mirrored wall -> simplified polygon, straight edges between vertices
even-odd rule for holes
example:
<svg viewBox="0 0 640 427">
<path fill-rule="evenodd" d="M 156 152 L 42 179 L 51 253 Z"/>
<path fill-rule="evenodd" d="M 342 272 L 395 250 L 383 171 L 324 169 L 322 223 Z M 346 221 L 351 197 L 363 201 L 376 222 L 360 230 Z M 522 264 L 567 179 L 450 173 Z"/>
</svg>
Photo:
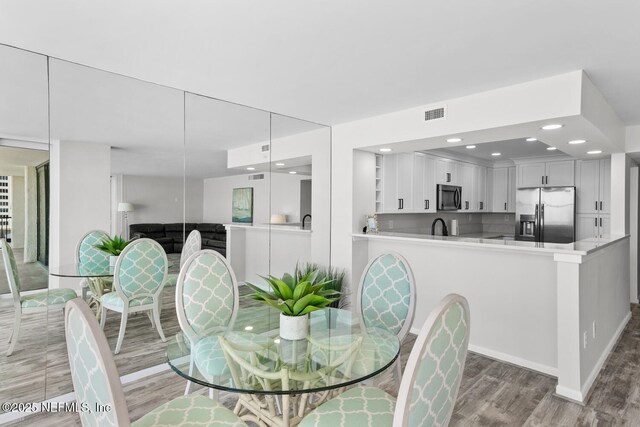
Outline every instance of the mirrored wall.
<svg viewBox="0 0 640 427">
<path fill-rule="evenodd" d="M 5 233 L 14 249 L 22 291 L 48 290 L 50 295 L 68 287 L 80 296 L 91 297 L 84 278 L 62 273 L 74 270 L 80 240 L 93 229 L 126 238 L 147 237 L 158 241 L 167 254 L 170 273 L 178 273 L 183 242 L 192 230 L 201 231 L 203 248 L 216 250 L 228 259 L 239 281 L 261 284 L 261 275 L 292 273 L 298 263 L 330 264 L 330 129 L 322 125 L 171 88 L 1 45 L 0 62 L 11 66 L 0 68 L 0 176 L 7 176 L 12 221 Z M 72 391 L 64 334 L 64 316 L 59 308 L 39 313 L 22 313 L 19 339 L 9 357 L 7 342 L 17 315 L 2 262 L 0 293 L 0 400 L 17 402 L 50 399 Z M 126 375 L 166 363 L 164 344 L 145 313 L 130 315 L 122 346 L 115 358 L 120 375 Z M 175 286 L 167 285 L 162 292 L 161 326 L 169 341 L 180 331 L 175 309 Z M 104 330 L 111 349 L 115 348 L 120 326 L 120 314 L 109 310 Z"/>
</svg>

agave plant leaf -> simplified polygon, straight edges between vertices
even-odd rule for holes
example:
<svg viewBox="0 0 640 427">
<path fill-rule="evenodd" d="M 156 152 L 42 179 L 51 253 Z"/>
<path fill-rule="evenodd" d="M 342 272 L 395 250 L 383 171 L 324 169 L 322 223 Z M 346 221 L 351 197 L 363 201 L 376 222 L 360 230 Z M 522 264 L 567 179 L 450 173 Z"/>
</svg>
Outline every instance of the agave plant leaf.
<svg viewBox="0 0 640 427">
<path fill-rule="evenodd" d="M 294 288 L 296 283 L 296 279 L 292 276 L 287 273 L 285 273 L 282 277 L 282 282 L 284 282 L 292 291 Z"/>
<path fill-rule="evenodd" d="M 304 315 L 308 313 L 322 309 L 322 307 L 310 306 L 306 306 L 300 313 L 299 315 Z"/>
<path fill-rule="evenodd" d="M 314 294 L 308 294 L 297 301 L 294 306 L 292 311 L 295 316 L 301 315 L 300 314 L 304 308 L 308 306 L 314 298 Z"/>
<path fill-rule="evenodd" d="M 279 279 L 270 276 L 270 283 L 272 287 L 280 299 L 287 300 L 293 298 L 293 293 L 290 287 L 286 283 Z"/>
<path fill-rule="evenodd" d="M 299 300 L 303 297 L 311 293 L 312 291 L 312 287 L 310 283 L 308 282 L 300 282 L 295 288 L 293 294 L 293 299 L 295 300 Z"/>
</svg>

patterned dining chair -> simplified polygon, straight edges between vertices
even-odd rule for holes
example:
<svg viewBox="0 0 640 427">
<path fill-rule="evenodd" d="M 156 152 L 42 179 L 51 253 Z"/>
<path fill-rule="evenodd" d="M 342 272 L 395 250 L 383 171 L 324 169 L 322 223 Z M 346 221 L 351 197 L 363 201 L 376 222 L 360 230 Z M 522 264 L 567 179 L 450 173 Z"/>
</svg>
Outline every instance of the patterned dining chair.
<svg viewBox="0 0 640 427">
<path fill-rule="evenodd" d="M 216 337 L 234 323 L 239 305 L 239 297 L 238 286 L 234 272 L 225 258 L 216 251 L 205 249 L 192 254 L 185 262 L 178 276 L 175 301 L 178 319 L 185 343 L 190 347 L 190 364 L 189 373 L 191 377 L 195 365 L 205 378 L 211 378 L 229 371 L 223 353 Z M 191 384 L 188 380 L 185 395 L 189 392 Z M 211 390 L 211 397 L 215 399 L 215 391 Z"/>
<path fill-rule="evenodd" d="M 100 320 L 101 328 L 105 326 L 107 309 L 121 313 L 121 323 L 118 339 L 114 353 L 119 354 L 124 336 L 129 313 L 144 311 L 151 311 L 151 323 L 157 330 L 163 342 L 166 341 L 160 322 L 160 314 L 161 294 L 167 274 L 167 256 L 161 245 L 152 239 L 142 238 L 133 241 L 123 250 L 119 256 L 114 269 L 114 291 L 103 295 L 100 300 L 102 305 L 102 312 Z"/>
<path fill-rule="evenodd" d="M 79 241 L 76 248 L 76 263 L 79 268 L 83 268 L 90 271 L 108 269 L 111 255 L 95 247 L 110 237 L 107 233 L 101 230 L 92 230 L 83 236 Z M 101 310 L 100 298 L 103 294 L 111 291 L 113 282 L 111 278 L 93 278 L 87 277 L 82 279 L 81 284 L 82 289 L 89 289 L 91 293 L 89 297 L 89 305 L 96 310 L 96 314 L 99 318 Z"/>
<path fill-rule="evenodd" d="M 191 231 L 186 240 L 181 252 L 179 268 L 181 269 L 188 258 L 196 252 L 201 250 L 201 244 L 202 240 L 200 232 L 196 230 Z M 178 274 L 172 273 L 167 275 L 167 278 L 165 282 L 165 286 L 175 286 L 177 283 Z"/>
<path fill-rule="evenodd" d="M 417 338 L 408 360 L 399 390 L 397 400 L 379 388 L 371 387 L 356 387 L 325 403 L 302 420 L 299 427 L 350 425 L 385 426 L 401 427 L 410 426 L 447 426 L 451 418 L 462 378 L 467 352 L 470 327 L 469 308 L 466 299 L 460 295 L 450 294 L 430 313 Z"/>
<path fill-rule="evenodd" d="M 68 302 L 66 306 L 65 324 L 67 347 L 73 383 L 77 402 L 89 409 L 78 412 L 83 426 L 117 426 L 124 427 L 132 425 L 138 427 L 165 426 L 246 426 L 236 415 L 218 403 L 199 395 L 182 396 L 160 406 L 133 423 L 130 422 L 128 410 L 119 375 L 105 336 L 87 304 L 78 297 Z M 109 408 L 109 410 L 96 410 L 96 408 Z"/>
<path fill-rule="evenodd" d="M 385 253 L 371 260 L 366 267 L 360 281 L 356 302 L 361 324 L 368 328 L 381 328 L 393 332 L 401 342 L 410 330 L 415 312 L 416 294 L 415 282 L 411 268 L 405 259 L 401 255 L 394 253 Z M 401 377 L 400 354 L 395 364 L 396 381 L 398 385 Z M 353 371 L 358 372 L 362 360 L 356 360 Z M 370 350 L 365 341 L 361 351 L 366 352 Z"/>
<path fill-rule="evenodd" d="M 10 291 L 12 295 L 14 308 L 14 320 L 12 332 L 9 341 L 9 348 L 7 352 L 7 356 L 11 355 L 18 340 L 22 316 L 23 313 L 41 312 L 46 311 L 50 308 L 58 308 L 62 309 L 67 301 L 77 297 L 76 292 L 72 289 L 65 288 L 51 289 L 23 296 L 20 294 L 21 290 L 21 285 L 17 265 L 13 251 L 11 247 L 4 238 L 0 238 L 0 248 L 2 251 L 3 259 Z"/>
</svg>

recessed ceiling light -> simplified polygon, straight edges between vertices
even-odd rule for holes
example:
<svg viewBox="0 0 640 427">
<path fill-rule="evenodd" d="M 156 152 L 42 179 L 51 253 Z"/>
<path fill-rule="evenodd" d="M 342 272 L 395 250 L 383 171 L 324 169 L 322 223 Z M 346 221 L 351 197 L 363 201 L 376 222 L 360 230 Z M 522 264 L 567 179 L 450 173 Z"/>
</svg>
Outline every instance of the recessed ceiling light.
<svg viewBox="0 0 640 427">
<path fill-rule="evenodd" d="M 280 162 L 278 163 L 274 164 L 277 166 L 285 166 L 285 163 Z"/>
<path fill-rule="evenodd" d="M 495 152 L 490 154 L 493 156 L 499 156 L 502 154 L 498 152 Z"/>
<path fill-rule="evenodd" d="M 250 171 L 256 170 L 255 169 L 255 167 L 247 167 L 246 169 Z"/>
<path fill-rule="evenodd" d="M 537 138 L 531 137 L 529 138 L 527 138 L 526 141 L 528 142 L 532 142 L 537 141 Z"/>
<path fill-rule="evenodd" d="M 390 152 L 393 150 L 390 148 L 380 148 L 379 151 L 382 152 Z"/>
<path fill-rule="evenodd" d="M 449 143 L 457 143 L 462 141 L 462 138 L 454 137 L 456 138 L 450 138 L 446 140 Z"/>
<path fill-rule="evenodd" d="M 599 154 L 603 152 L 600 150 L 591 150 L 593 151 L 588 151 L 587 154 Z"/>
<path fill-rule="evenodd" d="M 253 330 L 253 326 L 247 326 L 243 329 L 246 331 L 250 331 Z"/>
<path fill-rule="evenodd" d="M 563 125 L 561 124 L 550 124 L 542 127 L 541 129 L 546 130 L 555 130 L 563 127 Z"/>
<path fill-rule="evenodd" d="M 290 171 L 289 174 L 297 174 L 297 172 L 295 171 Z"/>
<path fill-rule="evenodd" d="M 551 147 L 553 146 L 545 148 L 549 151 L 553 151 L 558 149 L 555 147 Z"/>
<path fill-rule="evenodd" d="M 582 139 L 578 139 L 576 140 L 572 140 L 567 143 L 569 144 L 582 144 L 586 142 L 586 140 Z"/>
<path fill-rule="evenodd" d="M 476 145 L 467 145 L 466 148 L 469 149 L 475 149 L 476 147 Z"/>
</svg>

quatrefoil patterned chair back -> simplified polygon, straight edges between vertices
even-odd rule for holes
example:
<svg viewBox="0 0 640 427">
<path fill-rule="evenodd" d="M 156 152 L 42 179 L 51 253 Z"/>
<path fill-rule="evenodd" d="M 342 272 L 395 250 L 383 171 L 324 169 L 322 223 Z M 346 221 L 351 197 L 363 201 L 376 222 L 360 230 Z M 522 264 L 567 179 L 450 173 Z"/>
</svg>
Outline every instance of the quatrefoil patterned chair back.
<svg viewBox="0 0 640 427">
<path fill-rule="evenodd" d="M 407 364 L 399 390 L 394 416 L 394 425 L 413 426 L 447 426 L 452 414 L 463 374 L 467 352 L 470 328 L 469 309 L 467 300 L 460 295 L 450 294 L 444 298 L 438 307 L 431 312 L 417 338 Z"/>
<path fill-rule="evenodd" d="M 187 259 L 192 255 L 201 249 L 201 244 L 202 240 L 201 233 L 197 230 L 192 230 L 188 236 L 184 244 L 183 248 L 181 252 L 180 263 L 180 268 L 182 268 Z"/>
<path fill-rule="evenodd" d="M 361 280 L 357 297 L 357 303 L 363 324 L 368 328 L 373 327 L 384 328 L 396 334 L 402 340 L 411 326 L 415 310 L 415 285 L 412 271 L 404 258 L 398 254 L 388 253 L 379 256 L 370 261 L 366 268 Z"/>
<path fill-rule="evenodd" d="M 165 251 L 160 244 L 150 239 L 144 238 L 132 241 L 121 253 L 115 267 L 114 280 L 114 286 L 117 292 L 125 296 L 127 300 L 132 300 L 138 298 L 154 296 L 160 292 L 163 286 L 167 268 L 167 259 Z"/>
<path fill-rule="evenodd" d="M 101 244 L 104 240 L 110 238 L 106 232 L 99 230 L 94 230 L 89 232 L 79 241 L 76 252 L 78 266 L 84 267 L 89 271 L 96 271 L 109 266 L 110 255 L 102 250 L 96 248 L 95 245 Z"/>
<path fill-rule="evenodd" d="M 76 399 L 81 405 L 89 405 L 79 412 L 83 426 L 129 426 L 130 422 L 124 395 L 117 370 L 107 342 L 93 313 L 81 299 L 77 298 L 66 303 L 65 319 L 66 339 L 72 379 L 76 395 Z M 110 410 L 96 410 L 96 408 L 104 408 L 109 404 Z"/>
<path fill-rule="evenodd" d="M 176 290 L 176 307 L 180 326 L 189 341 L 194 344 L 202 337 L 221 332 L 230 324 L 234 322 L 239 302 L 237 282 L 234 273 L 225 258 L 216 251 L 205 249 L 197 252 L 188 258 L 180 272 Z"/>
</svg>

